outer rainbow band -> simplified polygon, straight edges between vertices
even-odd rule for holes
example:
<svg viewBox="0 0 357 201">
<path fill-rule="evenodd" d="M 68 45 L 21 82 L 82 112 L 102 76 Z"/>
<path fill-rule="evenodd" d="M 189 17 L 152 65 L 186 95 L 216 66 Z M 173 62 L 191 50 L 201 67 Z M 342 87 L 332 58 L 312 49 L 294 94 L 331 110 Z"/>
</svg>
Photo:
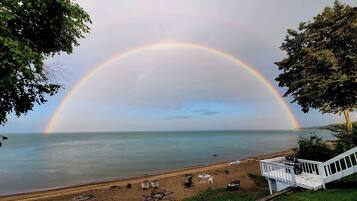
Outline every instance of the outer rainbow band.
<svg viewBox="0 0 357 201">
<path fill-rule="evenodd" d="M 273 93 L 278 102 L 280 102 L 282 106 L 286 112 L 289 118 L 292 128 L 296 129 L 300 128 L 300 124 L 294 114 L 291 110 L 287 103 L 276 88 L 272 84 L 269 80 L 268 80 L 258 71 L 255 68 L 241 60 L 229 54 L 217 49 L 198 44 L 181 42 L 165 42 L 163 43 L 159 43 L 151 44 L 128 50 L 123 52 L 119 52 L 114 54 L 108 59 L 103 62 L 98 64 L 94 67 L 77 82 L 74 86 L 65 96 L 57 108 L 49 121 L 45 127 L 44 130 L 45 133 L 49 133 L 53 132 L 53 127 L 59 116 L 59 115 L 66 104 L 86 83 L 89 80 L 108 65 L 118 60 L 124 59 L 130 56 L 143 51 L 147 51 L 159 49 L 172 48 L 187 48 L 200 50 L 205 51 L 224 58 L 241 67 L 250 73 L 266 86 L 269 91 Z"/>
</svg>

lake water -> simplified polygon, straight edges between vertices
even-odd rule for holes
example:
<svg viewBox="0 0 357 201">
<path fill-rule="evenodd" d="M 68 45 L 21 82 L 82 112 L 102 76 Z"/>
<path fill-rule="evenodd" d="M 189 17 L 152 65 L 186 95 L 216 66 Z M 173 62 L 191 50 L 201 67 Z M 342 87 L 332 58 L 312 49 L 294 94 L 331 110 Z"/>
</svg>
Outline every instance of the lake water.
<svg viewBox="0 0 357 201">
<path fill-rule="evenodd" d="M 173 170 L 179 168 L 201 165 L 220 161 L 241 159 L 250 156 L 275 152 L 294 147 L 301 136 L 307 136 L 314 133 L 326 139 L 334 139 L 328 131 L 318 130 L 301 130 L 299 131 L 196 131 L 174 132 L 129 132 L 107 133 L 73 133 L 44 135 L 40 134 L 8 134 L 9 140 L 4 142 L 3 147 L 0 148 L 0 195 L 9 194 L 84 183 L 98 181 L 139 176 Z"/>
</svg>

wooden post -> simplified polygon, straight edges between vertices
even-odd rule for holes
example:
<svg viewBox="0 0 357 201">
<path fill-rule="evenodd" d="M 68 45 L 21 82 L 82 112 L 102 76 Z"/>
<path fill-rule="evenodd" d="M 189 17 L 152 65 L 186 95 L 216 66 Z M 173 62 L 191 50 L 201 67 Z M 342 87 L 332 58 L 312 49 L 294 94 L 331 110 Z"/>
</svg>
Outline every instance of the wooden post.
<svg viewBox="0 0 357 201">
<path fill-rule="evenodd" d="M 323 189 L 326 190 L 325 179 L 326 175 L 324 169 L 324 165 L 322 164 L 320 164 L 318 165 L 320 180 L 322 184 Z"/>
<path fill-rule="evenodd" d="M 271 180 L 272 179 L 268 178 L 268 182 L 270 193 L 271 194 L 273 194 L 272 185 Z"/>
</svg>

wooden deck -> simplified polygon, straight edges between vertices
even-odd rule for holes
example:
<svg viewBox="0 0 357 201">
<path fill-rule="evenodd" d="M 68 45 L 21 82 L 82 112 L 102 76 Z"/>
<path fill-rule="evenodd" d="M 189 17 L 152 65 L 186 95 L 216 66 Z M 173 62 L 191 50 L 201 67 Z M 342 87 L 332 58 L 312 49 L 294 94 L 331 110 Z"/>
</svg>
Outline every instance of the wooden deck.
<svg viewBox="0 0 357 201">
<path fill-rule="evenodd" d="M 298 159 L 297 167 L 301 170 L 301 174 L 295 174 L 294 167 L 286 164 L 290 164 L 283 159 L 286 157 L 280 157 L 271 159 L 261 160 L 260 163 L 260 167 L 262 176 L 266 177 L 269 183 L 269 186 L 271 193 L 285 189 L 291 187 L 300 187 L 313 190 L 317 190 L 323 188 L 325 188 L 325 184 L 342 178 L 357 172 L 357 147 L 354 148 L 339 155 L 327 161 L 323 162 L 314 161 L 301 159 Z"/>
<path fill-rule="evenodd" d="M 296 186 L 297 186 L 308 189 L 315 190 L 321 189 L 323 186 L 323 184 L 320 177 L 318 175 L 307 173 L 301 173 L 303 174 L 295 175 L 295 180 Z M 278 169 L 280 170 L 276 170 L 269 172 L 269 177 L 281 181 L 285 182 L 285 178 L 287 178 L 291 176 L 291 174 L 286 172 L 284 169 Z M 266 174 L 267 175 L 262 175 L 264 176 L 268 175 Z"/>
</svg>

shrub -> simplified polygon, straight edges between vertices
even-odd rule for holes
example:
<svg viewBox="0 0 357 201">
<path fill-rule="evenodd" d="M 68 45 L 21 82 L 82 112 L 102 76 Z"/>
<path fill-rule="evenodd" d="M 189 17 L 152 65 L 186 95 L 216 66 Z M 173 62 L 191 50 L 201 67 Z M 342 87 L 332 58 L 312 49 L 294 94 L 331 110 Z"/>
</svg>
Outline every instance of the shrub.
<svg viewBox="0 0 357 201">
<path fill-rule="evenodd" d="M 327 145 L 322 142 L 322 138 L 320 138 L 316 136 L 311 136 L 307 138 L 301 138 L 298 142 L 298 147 L 296 151 L 296 157 L 309 160 L 321 161 L 325 161 L 333 157 L 334 155 L 334 151 L 328 148 Z"/>
</svg>

